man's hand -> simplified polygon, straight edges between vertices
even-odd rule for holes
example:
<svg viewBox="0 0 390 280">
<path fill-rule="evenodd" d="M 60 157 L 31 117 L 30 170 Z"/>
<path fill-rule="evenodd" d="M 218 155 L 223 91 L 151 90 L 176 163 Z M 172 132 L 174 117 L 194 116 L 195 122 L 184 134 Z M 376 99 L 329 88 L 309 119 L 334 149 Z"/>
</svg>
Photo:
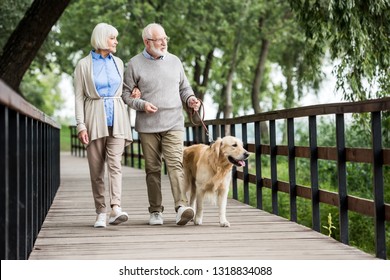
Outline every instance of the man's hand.
<svg viewBox="0 0 390 280">
<path fill-rule="evenodd" d="M 159 109 L 151 103 L 147 102 L 145 104 L 144 111 L 147 113 L 154 113 Z"/>
<path fill-rule="evenodd" d="M 188 106 L 193 109 L 195 110 L 193 111 L 198 111 L 200 107 L 201 104 L 199 100 L 194 96 L 192 96 L 188 98 Z"/>
</svg>

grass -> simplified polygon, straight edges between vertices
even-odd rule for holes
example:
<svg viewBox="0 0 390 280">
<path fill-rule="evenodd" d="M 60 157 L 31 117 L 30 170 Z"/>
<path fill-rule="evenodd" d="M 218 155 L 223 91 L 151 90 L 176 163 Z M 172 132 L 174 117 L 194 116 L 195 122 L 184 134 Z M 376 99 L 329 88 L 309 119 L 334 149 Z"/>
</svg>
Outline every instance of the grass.
<svg viewBox="0 0 390 280">
<path fill-rule="evenodd" d="M 68 125 L 63 125 L 61 126 L 60 135 L 60 150 L 63 151 L 70 151 L 70 130 Z"/>
</svg>

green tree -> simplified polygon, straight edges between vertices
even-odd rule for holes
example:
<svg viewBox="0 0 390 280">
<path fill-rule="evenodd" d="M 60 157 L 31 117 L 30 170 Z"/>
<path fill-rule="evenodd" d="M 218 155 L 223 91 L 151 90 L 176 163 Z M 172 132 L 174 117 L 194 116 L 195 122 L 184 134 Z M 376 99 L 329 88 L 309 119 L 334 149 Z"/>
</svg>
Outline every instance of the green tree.
<svg viewBox="0 0 390 280">
<path fill-rule="evenodd" d="M 21 90 L 24 94 L 25 98 L 31 103 L 35 105 L 38 109 L 44 112 L 49 116 L 53 116 L 55 112 L 61 108 L 64 101 L 61 97 L 61 93 L 60 91 L 59 84 L 61 80 L 61 75 L 58 69 L 53 72 L 53 68 L 45 68 L 42 72 L 36 67 L 34 71 L 30 71 L 24 76 L 24 80 L 21 86 Z"/>
<path fill-rule="evenodd" d="M 35 0 L 28 9 L 24 16 L 13 31 L 4 45 L 0 57 L 0 78 L 4 81 L 17 92 L 19 92 L 19 86 L 24 75 L 30 66 L 51 29 L 69 3 L 70 0 L 57 1 L 57 2 L 46 0 Z M 3 3 L 4 11 L 0 12 L 4 14 L 8 6 L 8 9 L 13 2 Z"/>
<path fill-rule="evenodd" d="M 298 21 L 305 32 L 306 40 L 306 56 L 314 65 L 318 64 L 313 58 L 324 56 L 325 51 L 329 49 L 332 58 L 337 64 L 334 70 L 337 76 L 337 88 L 343 91 L 345 99 L 352 101 L 383 97 L 389 94 L 390 84 L 390 0 L 345 0 L 335 1 L 313 0 L 289 0 L 292 8 L 296 13 Z"/>
<path fill-rule="evenodd" d="M 0 25 L 0 49 L 1 47 L 0 55 L 3 51 L 3 48 L 7 41 L 10 35 L 23 17 L 26 10 L 31 6 L 32 0 L 5 0 L 0 2 L 0 16 L 1 20 Z"/>
<path fill-rule="evenodd" d="M 119 32 L 119 43 L 117 55 L 126 62 L 134 55 L 143 49 L 141 34 L 142 28 L 149 22 L 161 22 L 172 40 L 168 48 L 182 59 L 187 73 L 198 97 L 203 99 L 207 93 L 220 107 L 220 113 L 225 112 L 224 116 L 236 116 L 241 112 L 257 113 L 272 109 L 288 108 L 297 105 L 306 87 L 311 92 L 315 92 L 323 77 L 321 66 L 329 48 L 332 60 L 340 61 L 338 68 L 338 86 L 350 86 L 352 98 L 358 98 L 365 85 L 372 85 L 370 89 L 379 88 L 384 95 L 388 82 L 388 28 L 388 1 L 354 1 L 304 1 L 292 0 L 288 2 L 278 1 L 247 1 L 229 0 L 217 1 L 205 0 L 171 1 L 157 0 L 142 1 L 132 0 L 94 1 L 89 0 L 79 0 L 70 2 L 59 20 L 54 25 L 35 57 L 33 67 L 37 67 L 45 74 L 54 65 L 63 73 L 72 74 L 77 61 L 91 50 L 89 40 L 92 29 L 99 22 L 106 22 L 116 26 Z M 15 22 L 22 14 L 9 8 L 16 1 L 6 0 L 2 4 L 0 14 L 5 16 L 4 23 Z M 284 77 L 283 81 L 276 85 L 273 77 L 275 69 L 279 69 Z M 21 10 L 26 9 L 30 3 L 40 2 L 23 0 L 17 8 Z M 0 32 L 4 34 L 12 30 L 3 28 Z M 21 50 L 22 57 L 27 50 Z M 379 17 L 374 21 L 374 15 Z"/>
</svg>

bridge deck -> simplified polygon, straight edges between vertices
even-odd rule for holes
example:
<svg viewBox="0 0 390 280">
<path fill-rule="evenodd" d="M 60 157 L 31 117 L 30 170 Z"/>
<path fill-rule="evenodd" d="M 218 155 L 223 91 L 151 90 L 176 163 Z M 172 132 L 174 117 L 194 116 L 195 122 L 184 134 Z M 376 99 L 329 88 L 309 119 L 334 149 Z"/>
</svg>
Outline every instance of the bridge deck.
<svg viewBox="0 0 390 280">
<path fill-rule="evenodd" d="M 228 200 L 227 217 L 231 224 L 231 228 L 221 228 L 218 224 L 216 206 L 206 205 L 204 225 L 195 227 L 192 223 L 184 227 L 176 226 L 171 193 L 167 176 L 163 176 L 163 197 L 165 208 L 163 226 L 151 226 L 147 224 L 149 218 L 144 171 L 123 166 L 123 186 L 122 208 L 129 213 L 129 221 L 119 226 L 109 226 L 104 229 L 93 229 L 95 217 L 93 202 L 90 188 L 88 167 L 86 159 L 74 157 L 64 152 L 61 156 L 61 185 L 53 204 L 47 216 L 29 259 L 34 260 L 85 260 L 135 259 L 142 260 L 165 259 L 227 259 L 310 260 L 340 259 L 349 260 L 363 259 L 372 261 L 375 257 L 343 244 L 310 229 L 269 213 L 259 210 L 231 199 Z"/>
</svg>

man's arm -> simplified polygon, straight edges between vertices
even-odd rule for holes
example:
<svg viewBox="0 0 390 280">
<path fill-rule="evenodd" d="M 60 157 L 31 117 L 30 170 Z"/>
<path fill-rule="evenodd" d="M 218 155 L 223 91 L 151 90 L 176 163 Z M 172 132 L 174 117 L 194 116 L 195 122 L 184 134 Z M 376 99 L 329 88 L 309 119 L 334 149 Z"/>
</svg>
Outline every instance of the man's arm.
<svg viewBox="0 0 390 280">
<path fill-rule="evenodd" d="M 130 62 L 129 61 L 128 66 L 126 72 L 125 70 L 122 98 L 125 103 L 126 104 L 131 108 L 137 110 L 141 110 L 141 111 L 145 110 L 145 104 L 146 102 L 140 98 L 142 94 L 137 87 L 137 84 L 135 80 L 134 74 L 134 70 Z"/>
</svg>

